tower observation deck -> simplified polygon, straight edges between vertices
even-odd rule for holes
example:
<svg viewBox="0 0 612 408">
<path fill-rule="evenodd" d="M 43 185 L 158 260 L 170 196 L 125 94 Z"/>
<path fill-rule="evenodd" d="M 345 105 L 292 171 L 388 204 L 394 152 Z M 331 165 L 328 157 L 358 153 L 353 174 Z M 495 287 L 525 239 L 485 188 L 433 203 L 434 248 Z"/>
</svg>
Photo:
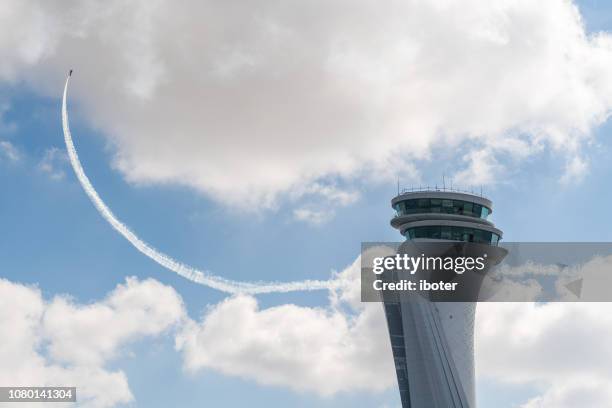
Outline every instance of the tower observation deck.
<svg viewBox="0 0 612 408">
<path fill-rule="evenodd" d="M 476 302 L 438 302 L 418 296 L 401 295 L 382 297 L 391 343 L 401 400 L 403 408 L 475 408 L 474 341 L 474 322 Z M 396 213 L 390 223 L 406 238 L 397 253 L 419 256 L 427 246 L 427 251 L 444 251 L 445 242 L 458 248 L 461 254 L 475 254 L 484 250 L 493 255 L 492 264 L 497 264 L 506 256 L 506 250 L 497 247 L 503 234 L 488 218 L 493 211 L 492 201 L 481 196 L 464 192 L 436 189 L 432 190 L 405 191 L 393 198 L 391 203 Z M 436 253 L 427 253 L 430 257 Z"/>
</svg>

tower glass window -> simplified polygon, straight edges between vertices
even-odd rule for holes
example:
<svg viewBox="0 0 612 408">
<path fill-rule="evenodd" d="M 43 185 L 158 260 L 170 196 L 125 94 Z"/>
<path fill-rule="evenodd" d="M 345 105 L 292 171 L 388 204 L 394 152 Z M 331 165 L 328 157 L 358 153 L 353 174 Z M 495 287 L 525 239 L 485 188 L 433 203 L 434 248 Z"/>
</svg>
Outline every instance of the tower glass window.
<svg viewBox="0 0 612 408">
<path fill-rule="evenodd" d="M 423 226 L 408 228 L 403 234 L 407 239 L 424 238 L 462 241 L 469 242 L 482 243 L 497 246 L 499 241 L 499 235 L 488 231 L 475 228 L 460 227 L 454 226 L 441 226 Z"/>
<path fill-rule="evenodd" d="M 441 213 L 461 215 L 485 219 L 490 215 L 491 211 L 490 209 L 482 205 L 466 201 L 458 200 L 430 198 L 421 198 L 417 199 L 412 199 L 401 201 L 395 204 L 396 216 L 401 216 L 405 215 L 431 213 Z"/>
</svg>

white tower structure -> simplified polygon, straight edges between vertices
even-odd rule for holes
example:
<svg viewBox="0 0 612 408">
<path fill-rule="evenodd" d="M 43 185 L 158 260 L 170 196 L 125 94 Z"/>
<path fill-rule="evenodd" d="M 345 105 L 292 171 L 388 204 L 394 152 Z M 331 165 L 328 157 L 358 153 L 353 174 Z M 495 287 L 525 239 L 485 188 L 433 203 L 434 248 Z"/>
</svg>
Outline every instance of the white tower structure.
<svg viewBox="0 0 612 408">
<path fill-rule="evenodd" d="M 474 323 L 476 302 L 439 302 L 428 298 L 403 294 L 383 294 L 383 299 L 401 398 L 403 408 L 475 408 L 474 339 Z M 392 205 L 397 214 L 390 222 L 407 239 L 399 248 L 398 253 L 420 256 L 423 252 L 428 256 L 442 255 L 431 252 L 442 251 L 448 256 L 448 247 L 443 243 L 451 243 L 455 255 L 460 256 L 488 253 L 490 264 L 498 264 L 508 252 L 497 246 L 503 234 L 487 218 L 492 212 L 492 202 L 481 196 L 461 192 L 435 189 L 404 192 L 393 198 Z M 480 285 L 479 281 L 474 286 L 477 290 Z"/>
</svg>

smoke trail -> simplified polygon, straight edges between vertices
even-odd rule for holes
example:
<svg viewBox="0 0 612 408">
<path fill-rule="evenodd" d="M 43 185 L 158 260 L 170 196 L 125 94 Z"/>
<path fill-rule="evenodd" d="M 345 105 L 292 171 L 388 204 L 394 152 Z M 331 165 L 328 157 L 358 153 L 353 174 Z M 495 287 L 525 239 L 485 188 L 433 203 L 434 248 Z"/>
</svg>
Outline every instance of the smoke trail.
<svg viewBox="0 0 612 408">
<path fill-rule="evenodd" d="M 70 79 L 70 74 L 66 81 L 63 95 L 62 108 L 62 123 L 65 142 L 72 167 L 83 189 L 100 214 L 114 229 L 131 243 L 136 249 L 162 266 L 191 281 L 231 294 L 243 293 L 250 294 L 256 294 L 277 292 L 308 291 L 336 288 L 340 282 L 336 280 L 311 280 L 288 282 L 244 282 L 229 280 L 215 275 L 207 271 L 197 269 L 182 263 L 159 251 L 141 239 L 116 217 L 99 196 L 86 175 L 78 157 L 70 132 L 67 108 L 67 92 Z"/>
</svg>

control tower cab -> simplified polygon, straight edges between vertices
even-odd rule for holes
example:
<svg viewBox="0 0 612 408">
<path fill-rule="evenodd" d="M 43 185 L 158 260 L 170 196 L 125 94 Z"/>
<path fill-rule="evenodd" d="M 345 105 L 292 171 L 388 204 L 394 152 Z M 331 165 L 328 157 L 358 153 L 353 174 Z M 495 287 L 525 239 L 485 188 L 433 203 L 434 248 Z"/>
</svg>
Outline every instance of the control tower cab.
<svg viewBox="0 0 612 408">
<path fill-rule="evenodd" d="M 418 239 L 450 240 L 479 243 L 497 246 L 503 234 L 488 218 L 492 212 L 492 202 L 486 198 L 477 195 L 454 191 L 441 190 L 410 191 L 397 195 L 392 201 L 392 205 L 396 212 L 395 216 L 391 221 L 391 225 L 409 240 Z"/>
</svg>

